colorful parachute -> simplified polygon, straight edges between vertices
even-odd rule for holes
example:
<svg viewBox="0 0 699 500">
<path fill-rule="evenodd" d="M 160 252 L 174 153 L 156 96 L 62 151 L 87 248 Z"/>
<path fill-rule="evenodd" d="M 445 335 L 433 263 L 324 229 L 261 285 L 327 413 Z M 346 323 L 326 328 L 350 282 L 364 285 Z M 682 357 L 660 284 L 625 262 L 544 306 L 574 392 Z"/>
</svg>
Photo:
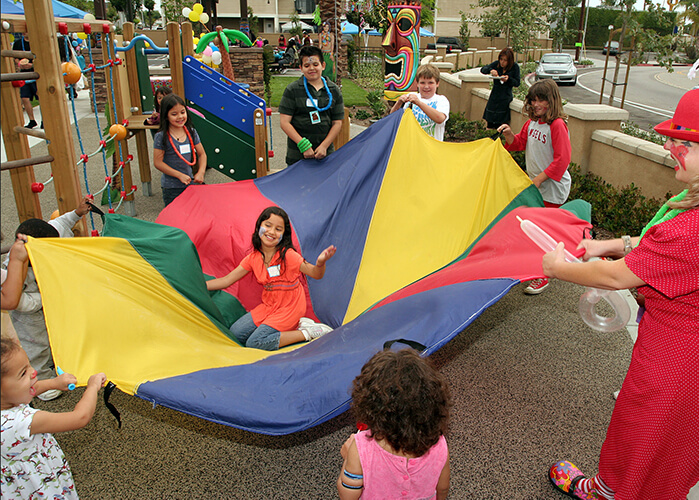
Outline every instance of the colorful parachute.
<svg viewBox="0 0 699 500">
<path fill-rule="evenodd" d="M 462 144 L 439 142 L 424 134 L 411 113 L 396 113 L 382 120 L 323 161 L 303 161 L 279 173 L 260 179 L 218 185 L 192 186 L 160 214 L 157 224 L 107 214 L 103 238 L 30 240 L 28 248 L 42 292 L 52 348 L 57 364 L 84 383 L 93 372 L 102 371 L 121 389 L 145 399 L 204 419 L 275 436 L 309 428 L 344 412 L 349 406 L 349 385 L 367 359 L 390 340 L 405 339 L 426 345 L 425 355 L 436 351 L 521 280 L 541 276 L 541 252 L 520 230 L 515 215 L 531 220 L 572 249 L 589 225 L 566 210 L 540 208 L 540 194 L 499 142 L 488 139 Z M 256 218 L 264 207 L 276 204 L 290 214 L 296 246 L 310 262 L 330 243 L 339 248 L 321 281 L 308 280 L 309 314 L 336 328 L 321 339 L 271 352 L 243 348 L 228 336 L 229 324 L 260 300 L 260 288 L 249 275 L 227 291 L 208 294 L 203 273 L 220 277 L 234 268 L 251 247 L 250 240 Z"/>
</svg>

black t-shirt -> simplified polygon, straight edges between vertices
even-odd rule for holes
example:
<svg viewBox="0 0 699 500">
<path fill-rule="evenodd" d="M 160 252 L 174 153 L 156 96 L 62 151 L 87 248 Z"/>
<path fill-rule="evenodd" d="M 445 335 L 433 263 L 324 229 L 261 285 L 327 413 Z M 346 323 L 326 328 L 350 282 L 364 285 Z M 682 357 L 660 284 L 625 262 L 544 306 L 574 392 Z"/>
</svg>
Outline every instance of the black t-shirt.
<svg viewBox="0 0 699 500">
<path fill-rule="evenodd" d="M 12 50 L 19 51 L 31 51 L 30 45 L 29 41 L 25 40 L 22 36 L 16 38 L 12 46 Z M 26 72 L 33 71 L 33 63 L 31 69 L 20 69 L 20 72 Z"/>
</svg>

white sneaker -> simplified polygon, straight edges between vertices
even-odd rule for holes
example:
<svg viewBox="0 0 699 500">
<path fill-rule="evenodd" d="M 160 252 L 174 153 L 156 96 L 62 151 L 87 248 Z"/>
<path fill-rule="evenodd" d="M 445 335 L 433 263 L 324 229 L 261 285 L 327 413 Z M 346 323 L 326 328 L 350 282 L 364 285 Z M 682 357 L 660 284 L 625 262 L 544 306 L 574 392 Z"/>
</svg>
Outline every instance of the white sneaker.
<svg viewBox="0 0 699 500">
<path fill-rule="evenodd" d="M 305 326 L 298 328 L 303 334 L 307 342 L 308 341 L 318 338 L 332 331 L 333 329 L 327 325 L 320 323 L 315 323 L 312 325 Z"/>
<path fill-rule="evenodd" d="M 53 400 L 57 398 L 62 395 L 62 391 L 55 389 L 51 390 L 48 390 L 36 396 L 41 400 L 44 401 L 48 401 Z"/>
<path fill-rule="evenodd" d="M 317 323 L 311 319 L 306 317 L 302 317 L 299 321 L 298 327 L 299 329 L 303 327 L 310 326 L 311 326 Z"/>
</svg>

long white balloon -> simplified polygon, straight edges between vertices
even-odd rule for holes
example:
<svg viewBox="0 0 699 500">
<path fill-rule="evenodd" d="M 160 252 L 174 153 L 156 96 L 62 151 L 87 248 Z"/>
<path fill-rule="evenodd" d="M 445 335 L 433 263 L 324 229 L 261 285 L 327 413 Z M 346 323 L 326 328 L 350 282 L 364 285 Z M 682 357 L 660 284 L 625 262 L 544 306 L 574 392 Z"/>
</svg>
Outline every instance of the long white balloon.
<svg viewBox="0 0 699 500">
<path fill-rule="evenodd" d="M 580 300 L 578 309 L 582 319 L 587 325 L 596 330 L 606 332 L 616 331 L 624 327 L 630 319 L 630 308 L 624 297 L 617 291 L 599 289 L 587 287 Z M 520 227 L 525 234 L 546 253 L 555 250 L 557 242 L 537 225 L 531 221 L 517 217 L 520 222 Z M 595 310 L 595 306 L 600 300 L 604 300 L 610 305 L 614 312 L 614 316 L 609 318 L 599 315 Z M 564 250 L 566 262 L 580 263 L 581 261 L 566 250 Z"/>
</svg>

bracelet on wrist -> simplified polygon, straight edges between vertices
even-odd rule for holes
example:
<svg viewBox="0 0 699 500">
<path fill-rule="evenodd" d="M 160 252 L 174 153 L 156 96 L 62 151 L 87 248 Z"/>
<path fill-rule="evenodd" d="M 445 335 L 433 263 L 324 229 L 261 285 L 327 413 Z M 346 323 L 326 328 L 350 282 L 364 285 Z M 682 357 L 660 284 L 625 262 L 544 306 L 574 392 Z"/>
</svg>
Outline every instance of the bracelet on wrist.
<svg viewBox="0 0 699 500">
<path fill-rule="evenodd" d="M 621 238 L 624 245 L 623 254 L 625 255 L 629 254 L 632 250 L 633 249 L 630 236 L 628 235 L 623 235 Z"/>
<path fill-rule="evenodd" d="M 312 145 L 310 141 L 306 138 L 302 138 L 301 141 L 298 142 L 297 146 L 300 152 L 303 153 L 308 150 L 312 148 Z"/>
</svg>

